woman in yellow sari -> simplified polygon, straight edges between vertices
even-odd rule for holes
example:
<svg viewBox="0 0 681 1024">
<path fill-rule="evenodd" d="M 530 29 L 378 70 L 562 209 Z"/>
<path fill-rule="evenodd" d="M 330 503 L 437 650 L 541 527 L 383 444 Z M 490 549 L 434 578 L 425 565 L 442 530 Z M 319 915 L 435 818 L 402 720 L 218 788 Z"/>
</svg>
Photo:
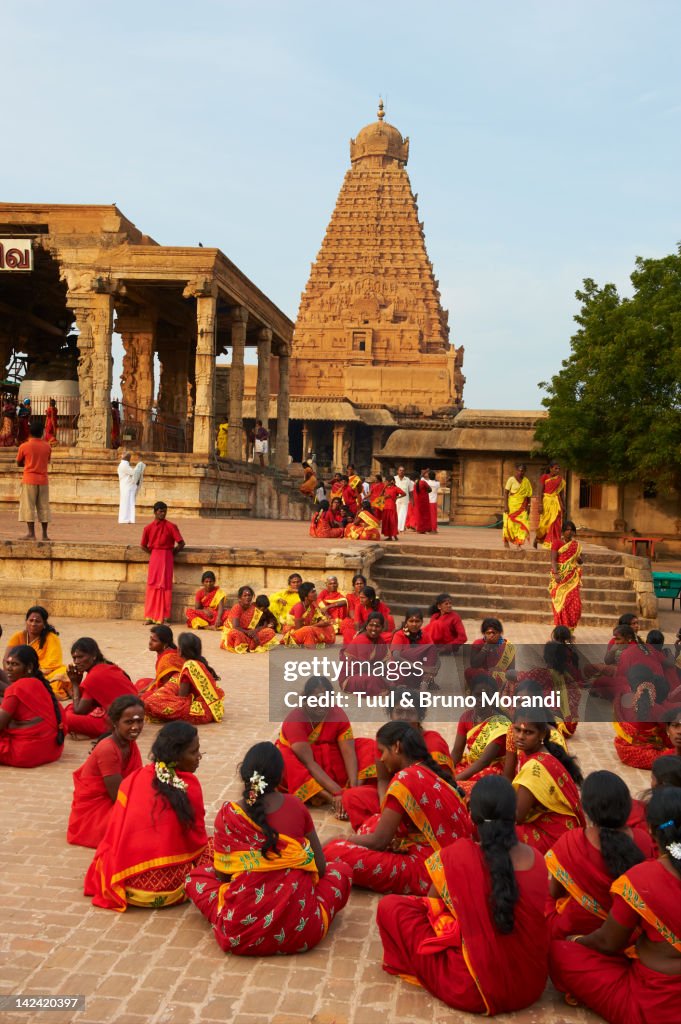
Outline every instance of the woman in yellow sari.
<svg viewBox="0 0 681 1024">
<path fill-rule="evenodd" d="M 380 522 L 376 517 L 369 501 L 365 499 L 362 503 L 361 509 L 353 521 L 346 526 L 345 531 L 345 538 L 355 540 L 361 540 L 380 541 Z"/>
<path fill-rule="evenodd" d="M 142 696 L 148 718 L 157 721 L 183 720 L 195 725 L 221 721 L 224 713 L 224 691 L 218 685 L 219 678 L 203 656 L 200 638 L 192 633 L 181 633 L 178 638 L 179 653 L 185 660 L 179 679 L 172 680 L 150 693 Z"/>
<path fill-rule="evenodd" d="M 464 675 L 467 685 L 472 687 L 476 677 L 489 675 L 494 678 L 500 689 L 506 684 L 506 672 L 514 668 L 516 651 L 515 646 L 503 637 L 503 625 L 499 619 L 492 617 L 487 617 L 481 624 L 481 637 L 473 642 L 470 653 L 470 667 L 465 669 Z"/>
<path fill-rule="evenodd" d="M 540 476 L 540 491 L 539 496 L 542 503 L 542 509 L 533 545 L 536 549 L 540 543 L 546 548 L 551 548 L 554 542 L 560 539 L 562 526 L 562 522 L 565 511 L 565 494 L 566 486 L 565 481 L 560 472 L 560 465 L 556 462 L 552 462 L 549 466 L 549 472 Z"/>
<path fill-rule="evenodd" d="M 465 733 L 458 731 L 452 752 L 452 759 L 455 763 L 456 783 L 469 795 L 472 788 L 478 780 L 490 774 L 503 774 L 506 751 L 506 741 L 510 720 L 505 714 L 493 710 L 493 705 L 487 704 L 483 708 L 483 692 L 490 700 L 498 691 L 494 678 L 487 676 L 478 676 L 473 686 L 472 694 L 476 699 L 476 706 L 473 712 L 473 719 L 466 723 L 468 727 Z"/>
<path fill-rule="evenodd" d="M 37 654 L 41 672 L 49 682 L 56 697 L 62 700 L 71 697 L 71 686 L 68 677 L 58 633 L 48 621 L 48 612 L 43 606 L 33 606 L 26 612 L 25 629 L 17 632 L 9 639 L 8 648 L 24 645 L 32 647 Z"/>
<path fill-rule="evenodd" d="M 570 630 L 575 631 L 581 617 L 582 606 L 581 597 L 582 575 L 582 547 L 576 539 L 576 528 L 574 522 L 566 521 L 563 526 L 561 539 L 553 544 L 551 552 L 552 567 L 549 588 L 555 626 L 567 626 Z"/>
<path fill-rule="evenodd" d="M 530 502 L 533 492 L 530 482 L 526 476 L 526 464 L 518 463 L 515 468 L 515 474 L 508 479 L 505 486 L 506 509 L 503 516 L 503 539 L 504 547 L 508 548 L 512 544 L 521 548 L 530 538 L 529 516 Z"/>
<path fill-rule="evenodd" d="M 292 609 L 299 601 L 299 589 L 303 581 L 300 573 L 296 572 L 289 575 L 286 587 L 269 595 L 270 606 L 270 610 L 277 620 L 278 625 L 280 629 L 285 624 Z"/>
</svg>

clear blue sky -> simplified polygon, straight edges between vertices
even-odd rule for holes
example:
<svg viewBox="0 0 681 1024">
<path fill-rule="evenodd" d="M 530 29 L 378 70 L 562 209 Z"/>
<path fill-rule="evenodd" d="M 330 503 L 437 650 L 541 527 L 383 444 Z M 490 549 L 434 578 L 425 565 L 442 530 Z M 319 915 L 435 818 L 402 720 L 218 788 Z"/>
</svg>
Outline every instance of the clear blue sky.
<svg viewBox="0 0 681 1024">
<path fill-rule="evenodd" d="M 26 0 L 2 5 L 3 139 L 0 197 L 6 201 L 116 203 L 138 226 L 164 244 L 218 245 L 293 319 L 349 161 L 348 139 L 374 118 L 379 92 L 386 98 L 387 119 L 412 140 L 408 168 L 456 345 L 465 345 L 466 406 L 534 409 L 540 402 L 537 382 L 553 374 L 567 354 L 577 305 L 573 293 L 585 276 L 614 281 L 625 291 L 635 256 L 664 256 L 680 240 L 681 168 L 681 6 L 674 0 L 535 0 L 531 2 L 359 2 L 127 0 L 105 5 L 77 0 Z"/>
</svg>

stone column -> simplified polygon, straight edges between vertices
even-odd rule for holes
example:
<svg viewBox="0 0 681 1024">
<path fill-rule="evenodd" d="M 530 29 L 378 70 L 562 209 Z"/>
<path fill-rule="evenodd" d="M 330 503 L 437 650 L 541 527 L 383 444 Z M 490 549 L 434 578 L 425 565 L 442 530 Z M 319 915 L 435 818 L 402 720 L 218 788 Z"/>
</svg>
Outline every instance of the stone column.
<svg viewBox="0 0 681 1024">
<path fill-rule="evenodd" d="M 258 332 L 257 341 L 257 350 L 258 366 L 256 392 L 256 420 L 261 419 L 264 425 L 268 430 L 270 391 L 270 368 L 272 332 L 269 328 L 263 328 Z"/>
<path fill-rule="evenodd" d="M 279 390 L 277 398 L 277 422 L 275 467 L 285 473 L 288 469 L 289 445 L 289 371 L 290 356 L 288 348 L 281 350 L 279 356 Z"/>
<path fill-rule="evenodd" d="M 308 428 L 307 423 L 304 422 L 302 426 L 302 461 L 306 461 L 307 457 L 308 447 Z"/>
<path fill-rule="evenodd" d="M 231 310 L 231 338 L 232 354 L 229 383 L 229 415 L 228 454 L 231 459 L 242 460 L 243 426 L 244 358 L 244 353 L 248 316 L 248 311 L 244 307 L 236 306 Z"/>
<path fill-rule="evenodd" d="M 73 312 L 79 330 L 78 345 L 79 354 L 78 373 L 80 406 L 79 410 L 77 446 L 86 449 L 103 449 L 110 445 L 112 361 L 111 349 L 113 313 L 113 296 L 105 291 L 78 290 L 67 291 L 67 305 Z"/>
<path fill-rule="evenodd" d="M 215 393 L 215 347 L 217 299 L 215 294 L 198 294 L 196 300 L 197 332 L 197 341 L 195 365 L 195 391 L 193 441 L 193 453 L 207 458 L 215 448 L 215 425 L 214 421 Z"/>
<path fill-rule="evenodd" d="M 341 472 L 343 468 L 342 461 L 342 456 L 345 428 L 344 424 L 334 424 L 333 429 L 333 472 Z"/>
<path fill-rule="evenodd" d="M 154 354 L 156 343 L 156 323 L 154 315 L 143 315 L 120 312 L 116 320 L 116 330 L 121 336 L 124 348 L 123 369 L 121 377 L 121 386 L 124 420 L 137 422 L 141 429 L 138 445 L 143 450 L 150 450 L 154 445 L 152 434 L 152 413 L 154 401 Z"/>
</svg>

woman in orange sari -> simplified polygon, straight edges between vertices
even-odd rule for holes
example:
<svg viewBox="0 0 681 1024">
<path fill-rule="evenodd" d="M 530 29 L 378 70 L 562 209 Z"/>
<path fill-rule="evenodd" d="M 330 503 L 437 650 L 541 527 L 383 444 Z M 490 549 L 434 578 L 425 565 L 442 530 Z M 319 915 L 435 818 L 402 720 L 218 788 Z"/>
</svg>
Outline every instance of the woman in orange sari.
<svg viewBox="0 0 681 1024">
<path fill-rule="evenodd" d="M 371 506 L 370 501 L 364 500 L 361 505 L 361 508 L 354 520 L 345 527 L 344 536 L 348 539 L 357 540 L 380 541 L 380 521 L 376 516 Z"/>
<path fill-rule="evenodd" d="M 192 633 L 181 633 L 178 638 L 179 654 L 185 660 L 179 678 L 170 680 L 157 689 L 143 696 L 146 713 L 151 720 L 162 721 L 182 720 L 197 725 L 221 721 L 224 713 L 224 691 L 217 685 L 219 677 L 203 656 L 200 638 Z"/>
<path fill-rule="evenodd" d="M 326 580 L 325 587 L 318 595 L 318 602 L 320 609 L 332 619 L 335 633 L 340 633 L 342 621 L 348 616 L 348 598 L 343 595 L 339 590 L 338 585 L 338 578 L 333 575 L 329 575 Z"/>
<path fill-rule="evenodd" d="M 550 723 L 536 710 L 526 711 L 520 708 L 516 713 L 513 726 L 519 769 L 513 781 L 517 796 L 517 832 L 520 840 L 545 853 L 566 831 L 585 826 L 578 787 L 583 779 L 576 760 L 549 739 Z"/>
<path fill-rule="evenodd" d="M 318 485 L 317 484 L 317 478 L 313 470 L 307 462 L 302 463 L 304 479 L 299 488 L 300 493 L 312 500 Z"/>
<path fill-rule="evenodd" d="M 496 776 L 480 780 L 471 794 L 470 811 L 480 839 L 478 843 L 466 837 L 432 855 L 426 864 L 432 886 L 427 897 L 389 895 L 378 904 L 377 921 L 383 944 L 383 970 L 422 986 L 453 1009 L 490 1015 L 525 1009 L 541 997 L 548 977 L 548 937 L 543 913 L 546 894 L 546 871 L 539 853 L 518 840 L 514 833 L 515 796 L 508 781 Z"/>
<path fill-rule="evenodd" d="M 312 515 L 309 530 L 310 536 L 321 538 L 338 538 L 344 536 L 343 520 L 340 509 L 340 499 L 334 499 L 330 506 L 328 500 L 324 499 L 319 503 L 319 509 Z"/>
<path fill-rule="evenodd" d="M 50 399 L 48 407 L 46 411 L 44 429 L 44 440 L 54 447 L 57 443 L 57 437 L 56 435 L 58 423 L 58 415 L 56 403 L 55 399 Z"/>
<path fill-rule="evenodd" d="M 376 473 L 374 481 L 370 486 L 369 495 L 369 501 L 376 517 L 380 523 L 382 519 L 383 510 L 385 502 L 385 492 L 388 485 L 383 480 L 382 475 Z"/>
<path fill-rule="evenodd" d="M 63 752 L 65 730 L 60 707 L 49 683 L 41 672 L 37 655 L 32 647 L 24 645 L 9 648 L 5 657 L 5 672 L 9 683 L 1 692 L 2 703 L 0 707 L 0 764 L 18 768 L 32 768 L 58 760 Z"/>
<path fill-rule="evenodd" d="M 298 593 L 300 600 L 291 610 L 283 630 L 284 634 L 283 642 L 286 646 L 297 647 L 324 647 L 333 645 L 335 638 L 335 631 L 333 622 L 319 606 L 317 599 L 317 593 L 314 583 L 306 582 L 300 585 Z"/>
<path fill-rule="evenodd" d="M 253 589 L 248 586 L 241 586 L 237 593 L 237 602 L 226 614 L 220 647 L 232 653 L 263 653 L 280 644 L 280 640 L 276 633 L 276 619 L 269 609 L 269 601 L 266 596 L 262 595 L 267 602 L 267 607 L 258 607 Z"/>
<path fill-rule="evenodd" d="M 270 742 L 255 744 L 247 753 L 239 769 L 243 787 L 242 799 L 225 803 L 217 814 L 214 835 L 214 866 L 193 868 L 187 881 L 187 895 L 213 926 L 215 939 L 224 951 L 241 956 L 285 955 L 307 951 L 317 945 L 325 936 L 332 920 L 348 901 L 351 885 L 351 871 L 342 864 L 327 865 L 315 828 L 307 808 L 293 796 L 281 794 L 278 789 L 284 767 L 280 751 Z"/>
<path fill-rule="evenodd" d="M 122 782 L 104 834 L 85 877 L 84 894 L 91 897 L 95 906 L 122 912 L 129 906 L 157 909 L 186 901 L 185 882 L 188 871 L 195 865 L 212 861 L 212 845 L 205 831 L 205 812 L 201 786 L 195 776 L 201 758 L 197 729 L 184 722 L 171 722 L 161 729 L 152 747 L 151 764 L 131 774 Z"/>
<path fill-rule="evenodd" d="M 73 774 L 74 791 L 67 830 L 67 840 L 70 844 L 96 848 L 103 836 L 122 781 L 134 772 L 142 768 L 142 759 L 136 742 L 144 726 L 144 705 L 139 696 L 125 695 L 115 699 L 108 709 L 107 716 L 113 731 L 99 738 L 93 745 L 89 757 Z"/>
<path fill-rule="evenodd" d="M 560 465 L 556 462 L 552 462 L 549 467 L 549 472 L 540 476 L 539 485 L 539 498 L 542 504 L 542 509 L 533 545 L 536 549 L 540 543 L 546 548 L 551 549 L 555 543 L 560 540 L 562 528 L 562 522 L 565 511 L 565 481 L 560 472 Z"/>
<path fill-rule="evenodd" d="M 573 522 L 567 520 L 563 525 L 561 538 L 553 542 L 551 548 L 551 574 L 549 586 L 554 622 L 555 626 L 565 626 L 574 632 L 581 618 L 582 606 L 581 597 L 582 575 L 582 547 L 576 539 L 576 528 Z"/>
<path fill-rule="evenodd" d="M 627 824 L 632 806 L 631 796 L 625 782 L 610 771 L 596 771 L 586 777 L 582 790 L 582 805 L 587 821 L 585 829 L 574 829 L 561 836 L 545 856 L 550 878 L 547 918 L 552 939 L 565 938 L 574 933 L 587 934 L 597 929 L 606 918 L 612 902 L 610 888 L 615 879 L 643 860 L 655 857 L 655 848 L 649 834 L 643 829 L 632 830 Z"/>
<path fill-rule="evenodd" d="M 172 629 L 166 625 L 156 625 L 151 627 L 148 645 L 149 650 L 156 653 L 155 676 L 142 678 L 136 681 L 134 685 L 139 694 L 149 693 L 171 681 L 178 682 L 184 664 L 184 660 L 178 651 L 174 641 Z"/>
<path fill-rule="evenodd" d="M 227 616 L 225 608 L 227 597 L 226 593 L 217 586 L 216 577 L 212 571 L 207 571 L 202 574 L 201 581 L 201 588 L 196 592 L 194 608 L 185 608 L 185 617 L 188 628 L 193 629 L 211 628 L 215 630 L 223 626 Z"/>
<path fill-rule="evenodd" d="M 584 1005 L 612 1024 L 678 1024 L 681 986 L 681 791 L 671 788 L 654 791 L 648 809 L 648 824 L 662 854 L 658 860 L 646 860 L 628 869 L 611 886 L 612 903 L 608 915 L 600 927 L 586 935 L 576 934 L 565 940 L 554 940 L 550 947 L 550 975 L 555 986 L 566 995 L 567 1001 Z M 630 947 L 635 941 L 635 953 Z"/>
<path fill-rule="evenodd" d="M 450 773 L 435 762 L 428 752 L 421 735 L 405 721 L 386 723 L 377 733 L 376 740 L 381 758 L 391 778 L 380 812 L 361 826 L 360 832 L 347 839 L 338 838 L 325 845 L 324 850 L 327 860 L 339 860 L 353 868 L 353 884 L 381 893 L 426 893 L 429 885 L 426 861 L 429 855 L 471 833 L 471 823 L 462 797 Z"/>
</svg>

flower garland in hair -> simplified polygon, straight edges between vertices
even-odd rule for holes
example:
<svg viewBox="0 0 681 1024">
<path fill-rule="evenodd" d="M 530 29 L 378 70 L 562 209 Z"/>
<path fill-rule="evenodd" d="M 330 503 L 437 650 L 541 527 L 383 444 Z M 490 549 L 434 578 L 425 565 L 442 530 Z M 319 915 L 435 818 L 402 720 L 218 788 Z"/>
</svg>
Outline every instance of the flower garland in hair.
<svg viewBox="0 0 681 1024">
<path fill-rule="evenodd" d="M 633 702 L 634 709 L 638 712 L 638 708 L 640 700 L 644 693 L 647 693 L 650 699 L 651 705 L 655 705 L 657 701 L 657 693 L 652 683 L 648 682 L 644 682 L 638 686 L 635 692 Z"/>
<path fill-rule="evenodd" d="M 160 782 L 182 791 L 186 791 L 188 787 L 186 782 L 179 778 L 176 773 L 174 764 L 167 764 L 161 760 L 155 763 L 155 771 L 156 777 Z"/>
<path fill-rule="evenodd" d="M 258 772 L 254 771 L 249 780 L 249 789 L 246 797 L 246 801 L 249 806 L 254 805 L 260 795 L 262 795 L 266 792 L 268 785 L 266 778 Z"/>
<path fill-rule="evenodd" d="M 681 860 L 681 842 L 673 841 L 664 847 L 674 860 Z M 676 824 L 672 818 L 670 820 L 660 825 L 659 830 L 664 831 L 670 828 L 676 827 Z"/>
</svg>

